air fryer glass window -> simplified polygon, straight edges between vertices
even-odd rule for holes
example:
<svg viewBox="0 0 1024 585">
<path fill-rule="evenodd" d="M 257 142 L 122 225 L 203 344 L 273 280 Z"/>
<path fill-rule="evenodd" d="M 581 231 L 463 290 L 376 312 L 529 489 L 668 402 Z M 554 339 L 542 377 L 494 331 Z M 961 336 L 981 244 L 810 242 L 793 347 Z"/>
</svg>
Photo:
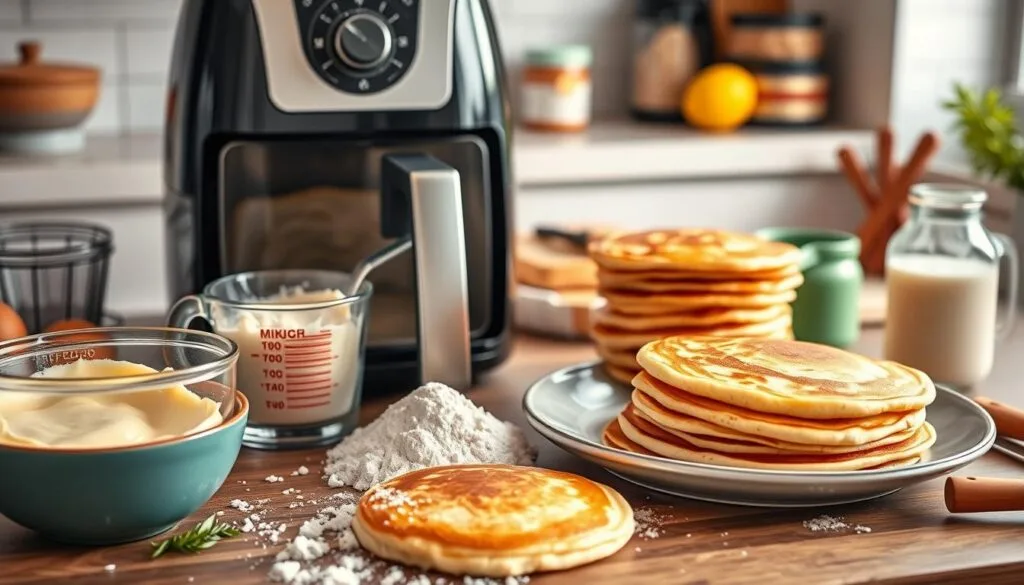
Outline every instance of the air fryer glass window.
<svg viewBox="0 0 1024 585">
<path fill-rule="evenodd" d="M 456 169 L 461 177 L 466 240 L 470 325 L 474 333 L 485 330 L 490 321 L 489 302 L 493 280 L 488 257 L 492 246 L 487 146 L 473 136 L 429 143 L 392 145 L 357 142 L 290 140 L 230 143 L 222 150 L 220 176 L 221 262 L 225 273 L 267 269 L 296 268 L 352 271 L 360 260 L 390 242 L 380 235 L 380 162 L 382 155 L 393 152 L 419 152 L 431 155 Z M 377 269 L 371 277 L 375 290 L 370 308 L 369 343 L 377 346 L 413 344 L 416 333 L 415 281 L 412 254 L 406 254 Z M 430 275 L 431 286 L 445 286 L 445 274 Z"/>
</svg>

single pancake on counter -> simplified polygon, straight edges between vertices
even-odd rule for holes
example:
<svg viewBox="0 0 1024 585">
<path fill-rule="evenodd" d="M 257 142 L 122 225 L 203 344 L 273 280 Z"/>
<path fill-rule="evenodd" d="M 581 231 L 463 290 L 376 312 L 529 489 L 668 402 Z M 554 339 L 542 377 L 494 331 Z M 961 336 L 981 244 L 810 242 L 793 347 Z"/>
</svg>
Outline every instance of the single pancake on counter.
<svg viewBox="0 0 1024 585">
<path fill-rule="evenodd" d="M 635 527 L 632 508 L 617 491 L 577 475 L 545 469 L 507 465 L 453 465 L 416 470 L 375 486 L 361 497 L 352 528 L 361 545 L 379 557 L 424 569 L 486 577 L 504 577 L 571 568 L 605 558 L 617 552 L 632 536 Z"/>
</svg>

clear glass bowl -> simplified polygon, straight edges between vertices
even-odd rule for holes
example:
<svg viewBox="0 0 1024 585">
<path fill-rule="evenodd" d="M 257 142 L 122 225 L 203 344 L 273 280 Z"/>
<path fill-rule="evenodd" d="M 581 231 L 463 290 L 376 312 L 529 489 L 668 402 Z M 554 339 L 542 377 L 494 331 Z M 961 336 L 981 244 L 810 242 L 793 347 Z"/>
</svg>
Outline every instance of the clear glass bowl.
<svg viewBox="0 0 1024 585">
<path fill-rule="evenodd" d="M 234 342 L 218 335 L 199 331 L 159 327 L 102 327 L 36 335 L 0 343 L 0 397 L 8 392 L 58 395 L 83 394 L 92 396 L 115 393 L 153 390 L 180 385 L 202 398 L 208 398 L 218 403 L 223 420 L 227 421 L 235 415 L 239 404 L 235 397 L 238 348 Z M 72 363 L 78 360 L 99 360 L 104 359 L 132 362 L 154 369 L 157 373 L 111 377 L 32 377 L 36 373 L 56 365 Z"/>
</svg>

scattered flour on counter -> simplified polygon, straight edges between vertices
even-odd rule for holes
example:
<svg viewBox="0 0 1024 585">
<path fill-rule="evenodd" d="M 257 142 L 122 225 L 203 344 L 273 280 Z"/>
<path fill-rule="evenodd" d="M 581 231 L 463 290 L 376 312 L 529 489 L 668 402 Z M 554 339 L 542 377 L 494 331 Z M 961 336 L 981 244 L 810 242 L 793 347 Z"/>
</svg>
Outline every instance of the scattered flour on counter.
<svg viewBox="0 0 1024 585">
<path fill-rule="evenodd" d="M 858 533 L 869 533 L 873 530 L 869 527 L 861 525 L 851 525 L 845 522 L 843 517 L 838 517 L 827 515 L 822 515 L 815 518 L 803 522 L 803 526 L 812 532 L 839 532 L 851 529 Z"/>
<path fill-rule="evenodd" d="M 391 406 L 377 419 L 365 427 L 359 428 L 328 453 L 324 471 L 331 487 L 349 486 L 359 490 L 365 490 L 376 484 L 416 469 L 450 464 L 485 463 L 531 465 L 536 454 L 520 428 L 513 424 L 501 421 L 452 388 L 438 383 L 430 383 L 419 388 Z"/>
<path fill-rule="evenodd" d="M 640 538 L 644 540 L 650 540 L 658 538 L 664 534 L 662 523 L 666 519 L 651 508 L 640 508 L 634 509 L 634 514 L 635 534 Z"/>
</svg>

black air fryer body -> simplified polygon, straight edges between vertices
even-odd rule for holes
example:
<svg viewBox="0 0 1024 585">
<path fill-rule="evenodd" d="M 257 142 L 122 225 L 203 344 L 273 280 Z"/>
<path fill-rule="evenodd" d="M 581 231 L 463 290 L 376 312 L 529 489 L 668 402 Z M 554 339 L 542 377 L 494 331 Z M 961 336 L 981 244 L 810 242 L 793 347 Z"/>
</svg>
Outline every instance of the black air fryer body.
<svg viewBox="0 0 1024 585">
<path fill-rule="evenodd" d="M 185 0 L 175 43 L 168 101 L 165 145 L 166 219 L 172 298 L 198 292 L 217 277 L 242 271 L 275 268 L 324 268 L 350 272 L 360 258 L 394 240 L 382 228 L 389 203 L 380 201 L 382 156 L 421 152 L 457 170 L 461 179 L 472 372 L 478 373 L 503 361 L 510 347 L 511 182 L 509 160 L 509 118 L 500 53 L 487 0 Z M 370 277 L 375 289 L 367 354 L 367 392 L 417 380 L 416 300 L 423 287 L 445 286 L 444 269 L 417 280 L 411 258 L 393 261 Z"/>
</svg>

